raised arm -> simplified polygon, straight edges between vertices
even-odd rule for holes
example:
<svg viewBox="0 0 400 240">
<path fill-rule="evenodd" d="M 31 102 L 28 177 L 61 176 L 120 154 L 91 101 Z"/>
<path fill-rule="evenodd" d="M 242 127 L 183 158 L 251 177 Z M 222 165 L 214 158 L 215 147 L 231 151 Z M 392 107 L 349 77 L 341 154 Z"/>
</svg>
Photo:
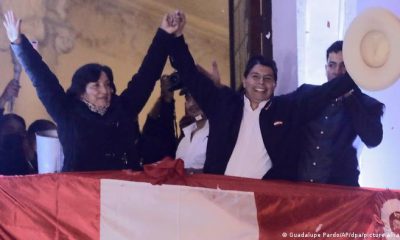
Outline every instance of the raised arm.
<svg viewBox="0 0 400 240">
<path fill-rule="evenodd" d="M 322 112 L 332 101 L 339 100 L 347 96 L 351 92 L 358 88 L 354 82 L 348 74 L 343 75 L 327 82 L 320 86 L 315 87 L 310 90 L 309 85 L 303 85 L 294 92 L 288 95 L 295 103 L 295 109 L 298 115 L 303 123 L 309 121 L 318 116 L 323 113 Z"/>
<path fill-rule="evenodd" d="M 233 94 L 233 91 L 227 87 L 217 87 L 213 80 L 200 72 L 199 71 L 190 52 L 182 34 L 183 28 L 186 22 L 184 13 L 178 12 L 178 16 L 181 20 L 176 36 L 171 43 L 170 55 L 172 59 L 173 64 L 178 71 L 186 87 L 209 119 L 212 119 L 216 112 L 218 107 L 216 103 L 220 102 L 220 97 L 223 92 L 229 92 Z"/>
<path fill-rule="evenodd" d="M 58 123 L 60 119 L 64 117 L 66 111 L 65 110 L 66 95 L 57 78 L 51 71 L 38 53 L 33 47 L 27 38 L 21 34 L 20 28 L 21 24 L 21 20 L 16 18 L 12 11 L 5 12 L 3 24 L 6 30 L 8 39 L 11 43 L 11 48 L 35 87 L 39 98 L 42 102 L 53 119 Z"/>
<path fill-rule="evenodd" d="M 352 124 L 357 134 L 366 145 L 368 147 L 374 147 L 380 144 L 382 140 L 383 136 L 382 124 L 381 123 L 381 118 L 383 114 L 384 105 L 378 101 L 364 94 L 360 91 L 356 91 L 344 100 L 344 104 L 346 105 L 346 109 L 351 118 Z"/>
<path fill-rule="evenodd" d="M 167 48 L 173 36 L 169 35 L 177 30 L 177 26 L 168 25 L 169 15 L 165 15 L 159 28 L 137 73 L 133 76 L 131 81 L 129 82 L 126 90 L 122 92 L 121 97 L 124 102 L 132 112 L 135 115 L 139 114 L 149 98 L 154 88 L 156 82 L 160 77 L 165 65 L 168 55 L 168 50 Z"/>
<path fill-rule="evenodd" d="M 7 85 L 4 90 L 0 97 L 0 108 L 2 112 L 6 103 L 6 102 L 18 97 L 18 95 L 20 87 L 19 82 L 16 80 L 12 79 Z"/>
</svg>

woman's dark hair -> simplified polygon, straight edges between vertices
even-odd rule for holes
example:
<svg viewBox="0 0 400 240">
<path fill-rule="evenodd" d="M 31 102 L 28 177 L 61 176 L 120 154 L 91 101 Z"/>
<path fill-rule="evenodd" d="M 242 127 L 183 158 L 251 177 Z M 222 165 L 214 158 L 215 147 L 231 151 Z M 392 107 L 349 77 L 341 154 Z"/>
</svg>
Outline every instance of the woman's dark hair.
<svg viewBox="0 0 400 240">
<path fill-rule="evenodd" d="M 253 67 L 258 64 L 271 68 L 273 71 L 275 82 L 277 82 L 277 72 L 278 72 L 275 61 L 271 60 L 269 60 L 260 55 L 258 55 L 251 57 L 248 61 L 244 72 L 244 76 L 246 79 L 248 75 Z"/>
<path fill-rule="evenodd" d="M 110 86 L 114 94 L 116 90 L 115 85 L 113 79 L 113 75 L 112 71 L 108 66 L 102 65 L 95 63 L 91 63 L 82 66 L 75 72 L 72 78 L 72 82 L 70 87 L 67 91 L 67 95 L 75 98 L 79 98 L 85 92 L 87 84 L 91 82 L 97 82 L 100 77 L 102 70 L 106 74 L 110 81 Z"/>
<path fill-rule="evenodd" d="M 112 69 L 109 67 L 105 65 L 103 65 L 103 70 L 107 76 L 110 82 L 110 86 L 112 90 L 113 95 L 114 94 L 116 94 L 116 88 L 114 82 Z"/>
</svg>

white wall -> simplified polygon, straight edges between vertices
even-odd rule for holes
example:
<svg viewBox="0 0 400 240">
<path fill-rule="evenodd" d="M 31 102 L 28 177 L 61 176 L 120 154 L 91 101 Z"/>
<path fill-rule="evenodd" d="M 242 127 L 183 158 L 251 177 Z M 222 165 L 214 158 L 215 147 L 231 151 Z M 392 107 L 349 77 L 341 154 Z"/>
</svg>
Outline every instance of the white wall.
<svg viewBox="0 0 400 240">
<path fill-rule="evenodd" d="M 277 95 L 293 91 L 297 86 L 297 45 L 296 14 L 296 5 L 294 0 L 272 0 L 272 29 L 273 51 L 274 58 L 276 62 L 278 70 L 278 83 L 275 92 Z"/>
<path fill-rule="evenodd" d="M 309 0 L 301 0 L 297 2 L 297 16 L 298 36 L 297 40 L 299 50 L 298 54 L 299 64 L 299 69 L 303 70 L 299 73 L 299 85 L 304 83 L 320 85 L 326 82 L 325 68 L 326 58 L 326 49 L 335 41 L 343 39 L 343 30 L 345 23 L 344 9 L 346 8 L 345 0 L 330 0 L 329 4 L 323 5 L 321 1 Z"/>
<path fill-rule="evenodd" d="M 369 92 L 368 94 L 382 102 L 387 106 L 382 120 L 384 135 L 382 143 L 376 148 L 363 150 L 360 161 L 361 169 L 360 183 L 365 186 L 388 188 L 400 189 L 400 104 L 400 80 L 386 90 L 375 92 Z M 398 0 L 382 0 L 378 1 L 370 0 L 358 0 L 357 5 L 357 12 L 361 12 L 370 7 L 383 7 L 389 9 L 398 16 L 400 17 L 400 5 Z"/>
</svg>

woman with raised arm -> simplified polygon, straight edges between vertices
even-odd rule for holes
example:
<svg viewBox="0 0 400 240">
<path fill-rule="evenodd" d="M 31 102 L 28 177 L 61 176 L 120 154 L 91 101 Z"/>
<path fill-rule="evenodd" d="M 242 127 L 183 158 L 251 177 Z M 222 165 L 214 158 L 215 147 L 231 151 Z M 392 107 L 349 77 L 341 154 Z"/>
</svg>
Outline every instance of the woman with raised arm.
<svg viewBox="0 0 400 240">
<path fill-rule="evenodd" d="M 112 72 L 109 67 L 95 63 L 86 64 L 78 69 L 73 75 L 71 85 L 65 93 L 57 78 L 42 59 L 38 52 L 33 48 L 28 40 L 20 31 L 21 20 L 16 18 L 11 10 L 5 14 L 4 26 L 13 51 L 22 65 L 37 91 L 38 96 L 51 116 L 57 124 L 59 137 L 65 155 L 63 171 L 84 171 L 130 169 L 140 169 L 139 156 L 136 145 L 139 134 L 137 116 L 147 101 L 155 85 L 156 80 L 160 77 L 168 55 L 166 47 L 170 37 L 169 33 L 175 32 L 176 28 L 167 23 L 167 16 L 164 17 L 162 22 L 137 73 L 133 76 L 127 87 L 120 95 L 116 95 Z"/>
</svg>

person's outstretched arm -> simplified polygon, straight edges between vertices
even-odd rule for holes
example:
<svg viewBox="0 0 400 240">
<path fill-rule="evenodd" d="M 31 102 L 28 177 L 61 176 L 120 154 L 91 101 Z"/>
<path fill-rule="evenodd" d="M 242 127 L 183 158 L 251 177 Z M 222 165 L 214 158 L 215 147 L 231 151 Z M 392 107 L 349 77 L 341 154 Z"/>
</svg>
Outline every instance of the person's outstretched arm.
<svg viewBox="0 0 400 240">
<path fill-rule="evenodd" d="M 213 80 L 200 72 L 199 71 L 184 39 L 183 34 L 183 29 L 186 22 L 184 13 L 179 12 L 175 13 L 180 21 L 178 30 L 174 33 L 175 37 L 171 43 L 170 55 L 174 64 L 186 86 L 191 94 L 209 119 L 212 119 L 218 111 L 218 103 L 222 100 L 221 95 L 228 96 L 235 93 L 226 86 L 216 86 Z"/>
<path fill-rule="evenodd" d="M 357 134 L 366 145 L 368 147 L 375 147 L 381 143 L 383 136 L 383 131 L 381 122 L 381 118 L 383 114 L 384 105 L 378 101 L 364 94 L 360 91 L 356 91 L 352 94 L 343 100 L 346 107 L 346 110 L 349 115 L 352 122 L 353 127 Z"/>
<path fill-rule="evenodd" d="M 3 114 L 6 102 L 18 97 L 20 86 L 18 81 L 13 79 L 11 80 L 10 80 L 0 97 L 0 110 Z"/>
<path fill-rule="evenodd" d="M 156 81 L 160 78 L 168 56 L 168 49 L 169 41 L 173 38 L 170 34 L 176 30 L 176 26 L 172 27 L 167 24 L 167 15 L 165 15 L 160 26 L 155 35 L 146 55 L 143 60 L 138 72 L 134 75 L 128 85 L 127 89 L 122 92 L 121 97 L 123 101 L 128 107 L 127 109 L 131 110 L 134 115 L 138 115 L 148 100 L 155 86 Z"/>
<path fill-rule="evenodd" d="M 351 77 L 347 74 L 336 78 L 325 83 L 320 86 L 315 86 L 311 91 L 306 89 L 310 86 L 305 84 L 301 86 L 295 91 L 286 95 L 295 101 L 294 108 L 297 116 L 299 117 L 301 122 L 305 123 L 319 116 L 328 105 L 332 103 L 335 99 L 338 100 L 356 89 L 357 87 Z"/>
<path fill-rule="evenodd" d="M 58 124 L 60 119 L 64 117 L 66 112 L 65 105 L 66 99 L 66 95 L 57 78 L 52 72 L 37 51 L 33 47 L 27 38 L 20 32 L 21 20 L 16 18 L 12 11 L 9 11 L 4 14 L 5 19 L 3 23 L 7 33 L 7 36 L 11 44 L 11 48 L 35 87 L 39 98 L 42 102 L 48 112 Z"/>
</svg>

